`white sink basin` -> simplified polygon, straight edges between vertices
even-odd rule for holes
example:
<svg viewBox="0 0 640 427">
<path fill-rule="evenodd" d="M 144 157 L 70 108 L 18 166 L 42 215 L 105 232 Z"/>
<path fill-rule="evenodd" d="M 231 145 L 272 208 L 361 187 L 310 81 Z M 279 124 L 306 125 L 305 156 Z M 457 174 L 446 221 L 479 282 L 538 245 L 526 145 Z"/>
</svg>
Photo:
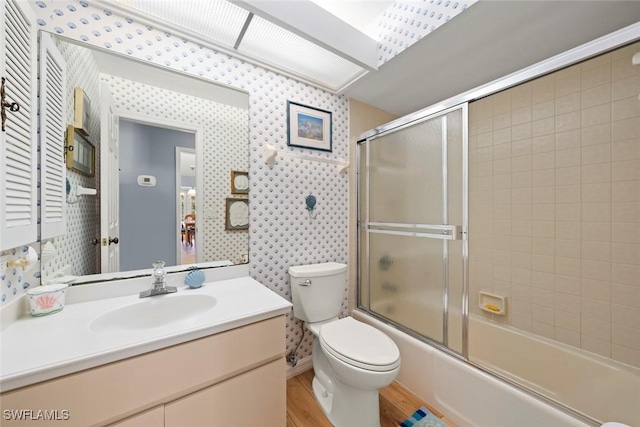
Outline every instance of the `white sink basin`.
<svg viewBox="0 0 640 427">
<path fill-rule="evenodd" d="M 177 322 L 183 322 L 210 310 L 215 306 L 217 301 L 215 297 L 208 295 L 171 295 L 166 295 L 150 297 L 133 304 L 112 310 L 97 317 L 89 324 L 89 329 L 94 332 L 106 332 L 154 328 Z"/>
</svg>

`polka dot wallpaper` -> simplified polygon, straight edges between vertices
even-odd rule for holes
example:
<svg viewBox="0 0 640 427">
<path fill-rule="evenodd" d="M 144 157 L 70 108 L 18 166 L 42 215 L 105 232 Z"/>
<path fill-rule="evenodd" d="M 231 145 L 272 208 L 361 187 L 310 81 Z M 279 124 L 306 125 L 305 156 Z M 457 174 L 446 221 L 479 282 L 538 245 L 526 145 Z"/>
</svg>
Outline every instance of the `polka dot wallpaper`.
<svg viewBox="0 0 640 427">
<path fill-rule="evenodd" d="M 7 268 L 0 276 L 0 304 L 8 303 L 21 295 L 31 287 L 39 285 L 40 281 L 40 262 L 38 261 L 31 269 L 25 272 L 22 268 Z M 15 259 L 22 256 L 28 251 L 29 246 L 22 246 L 0 252 L 0 256 L 9 256 L 11 260 Z M 40 251 L 40 243 L 30 245 L 39 253 Z"/>
</svg>

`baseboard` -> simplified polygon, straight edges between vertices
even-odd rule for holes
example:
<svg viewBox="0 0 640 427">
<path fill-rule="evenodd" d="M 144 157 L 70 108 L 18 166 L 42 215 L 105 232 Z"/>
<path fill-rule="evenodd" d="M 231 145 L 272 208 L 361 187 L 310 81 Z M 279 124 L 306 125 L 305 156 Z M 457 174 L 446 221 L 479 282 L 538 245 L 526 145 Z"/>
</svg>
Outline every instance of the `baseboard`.
<svg viewBox="0 0 640 427">
<path fill-rule="evenodd" d="M 312 368 L 312 356 L 307 356 L 307 357 L 300 359 L 297 363 L 295 367 L 294 367 L 287 363 L 286 374 L 287 379 L 291 378 L 308 370 Z"/>
</svg>

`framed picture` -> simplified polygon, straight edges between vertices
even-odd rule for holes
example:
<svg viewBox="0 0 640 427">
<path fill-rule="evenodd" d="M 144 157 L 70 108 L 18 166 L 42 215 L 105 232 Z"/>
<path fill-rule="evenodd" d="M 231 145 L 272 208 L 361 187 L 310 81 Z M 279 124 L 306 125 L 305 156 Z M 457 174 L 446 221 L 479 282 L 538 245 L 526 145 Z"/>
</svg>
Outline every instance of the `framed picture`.
<svg viewBox="0 0 640 427">
<path fill-rule="evenodd" d="M 243 171 L 239 171 L 231 170 L 231 194 L 248 194 L 249 190 L 249 177 L 248 172 Z"/>
<path fill-rule="evenodd" d="M 86 94 L 82 88 L 76 87 L 74 93 L 74 127 L 87 138 L 89 135 L 90 113 L 90 102 Z"/>
<path fill-rule="evenodd" d="M 286 145 L 331 152 L 332 148 L 331 122 L 332 114 L 331 112 L 300 104 L 288 100 L 287 107 L 288 141 Z"/>
<path fill-rule="evenodd" d="M 231 231 L 236 230 L 248 230 L 249 220 L 249 216 L 248 199 L 244 198 L 226 198 L 225 219 L 225 230 Z"/>
<path fill-rule="evenodd" d="M 72 124 L 67 126 L 65 154 L 66 152 L 66 162 L 67 168 L 75 170 L 82 174 L 92 177 L 95 175 L 95 147 L 77 128 L 76 130 Z"/>
</svg>

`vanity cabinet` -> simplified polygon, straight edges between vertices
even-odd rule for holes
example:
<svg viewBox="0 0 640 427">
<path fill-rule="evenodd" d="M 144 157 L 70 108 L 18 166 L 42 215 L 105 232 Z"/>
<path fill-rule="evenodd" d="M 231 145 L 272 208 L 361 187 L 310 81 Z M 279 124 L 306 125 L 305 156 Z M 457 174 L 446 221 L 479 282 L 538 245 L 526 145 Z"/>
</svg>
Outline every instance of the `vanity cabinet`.
<svg viewBox="0 0 640 427">
<path fill-rule="evenodd" d="M 253 425 L 272 426 L 285 426 L 285 419 L 286 403 L 285 399 L 286 389 L 285 382 L 276 383 L 272 382 L 285 368 L 284 359 L 280 359 L 175 401 L 165 405 L 164 418 L 166 427 L 203 426 L 207 425 L 232 426 L 249 426 Z"/>
<path fill-rule="evenodd" d="M 63 422 L 64 426 L 170 427 L 207 426 L 286 425 L 285 328 L 284 315 L 276 317 L 206 337 L 10 391 L 0 395 L 1 411 L 19 409 L 68 411 L 69 419 Z M 3 419 L 2 426 L 49 425 L 47 421 L 14 421 Z M 58 425 L 61 421 L 49 422 Z"/>
</svg>

